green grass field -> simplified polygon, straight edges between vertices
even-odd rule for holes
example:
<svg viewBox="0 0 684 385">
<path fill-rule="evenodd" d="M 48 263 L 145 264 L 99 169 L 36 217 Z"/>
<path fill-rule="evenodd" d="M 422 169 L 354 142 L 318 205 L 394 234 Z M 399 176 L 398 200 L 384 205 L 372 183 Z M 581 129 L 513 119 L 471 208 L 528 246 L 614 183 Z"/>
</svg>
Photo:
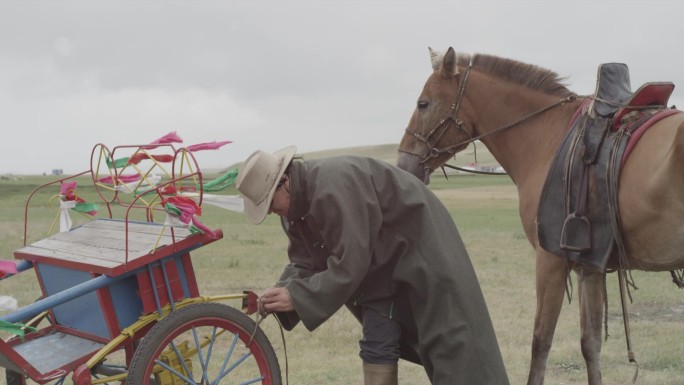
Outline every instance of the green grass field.
<svg viewBox="0 0 684 385">
<path fill-rule="evenodd" d="M 525 384 L 527 377 L 535 303 L 534 262 L 533 251 L 523 233 L 518 217 L 516 189 L 506 176 L 455 176 L 447 180 L 434 176 L 431 186 L 452 214 L 465 242 L 485 295 L 507 369 L 512 384 Z M 223 228 L 224 239 L 194 252 L 193 261 L 202 293 L 207 295 L 237 293 L 246 290 L 260 291 L 272 285 L 286 262 L 286 240 L 275 217 L 270 217 L 260 227 L 253 226 L 240 214 L 212 208 L 206 204 L 202 221 L 213 228 Z M 634 277 L 640 289 L 633 293 L 635 303 L 630 307 L 633 346 L 639 366 L 638 385 L 682 385 L 684 346 L 680 338 L 684 335 L 684 291 L 676 289 L 667 273 L 635 273 Z M 284 375 L 287 361 L 290 384 L 361 384 L 362 378 L 358 347 L 361 330 L 354 318 L 342 309 L 320 328 L 310 333 L 301 325 L 286 334 L 283 342 L 275 318 L 269 317 L 262 324 L 277 352 Z M 576 297 L 570 303 L 566 300 L 558 325 L 548 365 L 546 384 L 586 384 L 586 373 L 579 343 L 579 319 Z M 24 201 L 34 187 L 49 177 L 26 177 L 19 180 L 0 180 L 0 257 L 12 258 L 12 252 L 23 245 Z M 615 275 L 608 277 L 608 328 L 610 336 L 604 344 L 602 356 L 604 384 L 630 384 L 636 368 L 628 362 Z M 28 271 L 1 283 L 0 294 L 14 296 L 23 307 L 41 295 L 33 271 Z M 57 203 L 47 194 L 40 194 L 33 199 L 39 207 L 30 214 L 29 241 L 42 238 L 56 212 Z M 403 362 L 399 365 L 401 384 L 429 384 L 421 367 Z M 95 200 L 94 190 L 86 188 L 84 180 L 80 191 L 87 200 Z"/>
</svg>

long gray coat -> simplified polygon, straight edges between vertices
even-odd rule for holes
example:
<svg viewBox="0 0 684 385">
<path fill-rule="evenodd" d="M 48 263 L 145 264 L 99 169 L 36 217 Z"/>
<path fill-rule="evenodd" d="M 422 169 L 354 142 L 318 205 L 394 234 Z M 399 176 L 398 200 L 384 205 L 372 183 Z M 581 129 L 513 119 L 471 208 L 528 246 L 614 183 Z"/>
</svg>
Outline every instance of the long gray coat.
<svg viewBox="0 0 684 385">
<path fill-rule="evenodd" d="M 509 383 L 486 305 L 470 260 L 450 214 L 434 194 L 414 176 L 389 164 L 369 158 L 342 156 L 313 161 L 293 162 L 290 169 L 290 200 L 289 217 L 283 221 L 283 227 L 290 241 L 288 251 L 290 263 L 285 269 L 277 285 L 287 287 L 295 308 L 294 312 L 277 314 L 288 331 L 300 320 L 310 330 L 314 330 L 345 304 L 358 317 L 359 306 L 369 307 L 400 322 L 403 327 L 401 343 L 403 358 L 423 365 L 433 384 L 501 385 Z"/>
</svg>

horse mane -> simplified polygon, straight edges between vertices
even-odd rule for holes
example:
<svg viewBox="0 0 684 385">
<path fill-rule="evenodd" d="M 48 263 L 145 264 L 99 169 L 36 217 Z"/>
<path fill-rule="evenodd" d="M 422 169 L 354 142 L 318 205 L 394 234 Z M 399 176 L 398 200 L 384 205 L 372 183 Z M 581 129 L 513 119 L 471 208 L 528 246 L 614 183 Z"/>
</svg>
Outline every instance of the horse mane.
<svg viewBox="0 0 684 385">
<path fill-rule="evenodd" d="M 541 91 L 553 95 L 565 97 L 575 94 L 568 89 L 564 83 L 566 78 L 559 76 L 556 72 L 545 69 L 538 66 L 524 63 L 510 59 L 484 54 L 476 54 L 474 57 L 473 67 L 505 79 L 518 83 L 531 89 Z M 468 66 L 472 56 L 467 54 L 458 54 L 458 65 Z"/>
</svg>

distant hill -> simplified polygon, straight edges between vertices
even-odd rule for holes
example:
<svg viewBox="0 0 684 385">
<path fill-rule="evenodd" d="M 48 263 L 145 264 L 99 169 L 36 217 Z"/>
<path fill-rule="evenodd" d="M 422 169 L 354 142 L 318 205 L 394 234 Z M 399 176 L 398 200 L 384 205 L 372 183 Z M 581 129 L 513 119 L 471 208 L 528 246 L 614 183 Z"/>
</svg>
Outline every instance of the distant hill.
<svg viewBox="0 0 684 385">
<path fill-rule="evenodd" d="M 371 157 L 391 163 L 396 163 L 397 151 L 398 144 L 384 144 L 382 145 L 376 145 L 356 147 L 351 147 L 318 151 L 300 154 L 305 159 L 317 159 L 340 155 L 354 155 Z"/>
<path fill-rule="evenodd" d="M 306 159 L 317 159 L 340 155 L 355 155 L 372 157 L 392 164 L 396 163 L 397 152 L 398 144 L 382 144 L 380 145 L 373 145 L 332 149 L 296 154 Z M 498 164 L 487 148 L 481 143 L 477 143 L 477 163 L 476 161 L 474 147 L 471 145 L 463 151 L 457 154 L 456 158 L 452 160 L 448 163 L 456 166 L 463 167 L 476 163 L 480 166 L 489 167 L 493 167 L 498 166 Z M 241 163 L 230 165 L 226 170 L 230 170 L 241 166 Z"/>
</svg>

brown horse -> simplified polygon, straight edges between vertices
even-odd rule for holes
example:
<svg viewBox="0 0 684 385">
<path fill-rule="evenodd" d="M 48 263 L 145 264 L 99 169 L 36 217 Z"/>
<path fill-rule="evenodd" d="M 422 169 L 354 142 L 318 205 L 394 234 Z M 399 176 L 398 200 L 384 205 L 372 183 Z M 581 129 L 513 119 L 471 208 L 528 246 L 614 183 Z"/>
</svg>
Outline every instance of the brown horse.
<svg viewBox="0 0 684 385">
<path fill-rule="evenodd" d="M 431 51 L 433 72 L 426 83 L 399 147 L 398 166 L 429 183 L 429 175 L 474 140 L 481 140 L 512 179 L 518 189 L 520 218 L 526 235 L 536 252 L 536 280 L 537 302 L 528 385 L 543 385 L 547 360 L 564 296 L 567 272 L 565 260 L 544 250 L 539 244 L 536 218 L 542 190 L 556 151 L 567 132 L 569 122 L 585 97 L 577 96 L 563 85 L 556 73 L 531 65 L 487 55 L 461 55 L 450 48 L 443 55 Z M 628 268 L 652 271 L 667 271 L 684 268 L 684 173 L 681 168 L 684 163 L 684 114 L 675 114 L 660 121 L 646 131 L 623 166 L 619 179 L 618 203 L 622 233 L 627 254 Z M 581 328 L 581 349 L 586 362 L 589 385 L 602 384 L 599 361 L 604 307 L 605 273 L 569 264 L 578 276 Z M 618 265 L 611 256 L 607 269 L 617 269 Z"/>
</svg>

